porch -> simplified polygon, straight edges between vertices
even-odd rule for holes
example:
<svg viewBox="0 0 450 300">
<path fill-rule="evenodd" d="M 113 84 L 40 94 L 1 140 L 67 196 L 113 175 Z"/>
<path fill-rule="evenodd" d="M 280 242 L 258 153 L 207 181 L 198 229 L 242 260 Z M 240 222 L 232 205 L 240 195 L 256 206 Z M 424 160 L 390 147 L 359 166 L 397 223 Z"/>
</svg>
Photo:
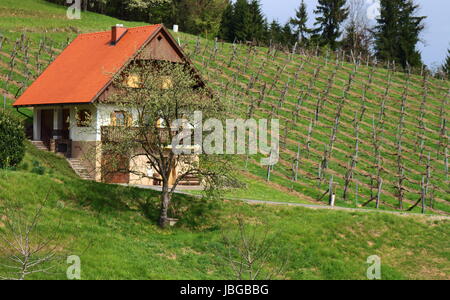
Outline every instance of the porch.
<svg viewBox="0 0 450 300">
<path fill-rule="evenodd" d="M 34 107 L 33 138 L 34 141 L 41 141 L 48 150 L 55 153 L 59 153 L 70 159 L 72 155 L 72 143 L 70 129 L 70 108 L 40 108 Z"/>
</svg>

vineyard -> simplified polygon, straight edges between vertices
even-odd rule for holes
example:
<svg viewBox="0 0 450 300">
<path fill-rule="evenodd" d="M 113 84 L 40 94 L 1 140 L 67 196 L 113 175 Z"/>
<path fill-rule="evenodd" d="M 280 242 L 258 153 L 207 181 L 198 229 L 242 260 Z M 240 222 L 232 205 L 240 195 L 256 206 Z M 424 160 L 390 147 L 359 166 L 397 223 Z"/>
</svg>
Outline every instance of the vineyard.
<svg viewBox="0 0 450 300">
<path fill-rule="evenodd" d="M 259 167 L 257 157 L 246 157 L 245 168 L 265 180 L 272 181 L 300 194 L 311 201 L 328 200 L 330 193 L 335 194 L 338 205 L 371 207 L 426 212 L 449 212 L 448 157 L 448 134 L 447 127 L 450 86 L 448 81 L 438 80 L 423 72 L 421 76 L 397 72 L 394 64 L 381 69 L 372 62 L 343 53 L 326 53 L 319 55 L 297 48 L 291 52 L 255 47 L 248 45 L 234 45 L 203 40 L 186 35 L 180 35 L 180 39 L 192 59 L 221 97 L 231 97 L 241 118 L 278 118 L 281 125 L 281 159 L 279 164 L 272 168 Z"/>
<path fill-rule="evenodd" d="M 297 195 L 301 199 L 313 202 L 327 202 L 334 193 L 337 206 L 362 207 L 430 213 L 450 214 L 448 166 L 448 102 L 450 98 L 450 82 L 430 77 L 425 71 L 420 75 L 398 72 L 394 64 L 381 67 L 372 61 L 353 56 L 349 53 L 308 51 L 299 48 L 282 51 L 275 47 L 261 48 L 250 45 L 222 43 L 179 33 L 175 35 L 210 86 L 221 97 L 228 97 L 234 104 L 237 116 L 243 118 L 275 118 L 280 120 L 280 163 L 270 168 L 259 165 L 259 156 L 243 156 L 239 167 L 245 175 L 250 173 L 280 190 Z M 73 31 L 48 34 L 38 32 L 24 33 L 0 28 L 0 93 L 4 95 L 8 106 L 46 67 L 76 35 Z"/>
</svg>

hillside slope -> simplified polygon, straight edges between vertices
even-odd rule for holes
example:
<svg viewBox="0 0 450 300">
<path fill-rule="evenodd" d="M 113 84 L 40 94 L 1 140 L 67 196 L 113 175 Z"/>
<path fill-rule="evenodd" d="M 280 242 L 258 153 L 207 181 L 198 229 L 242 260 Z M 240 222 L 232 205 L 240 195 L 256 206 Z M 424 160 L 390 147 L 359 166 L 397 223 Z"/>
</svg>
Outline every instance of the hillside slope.
<svg viewBox="0 0 450 300">
<path fill-rule="evenodd" d="M 287 256 L 288 262 L 285 272 L 278 279 L 366 279 L 367 256 L 378 255 L 382 260 L 382 279 L 450 279 L 450 254 L 447 247 L 450 224 L 447 220 L 432 220 L 427 217 L 401 217 L 375 213 L 371 214 L 278 207 L 232 203 L 217 204 L 214 208 L 208 207 L 208 214 L 202 214 L 201 204 L 194 199 L 176 197 L 175 204 L 181 211 L 185 210 L 190 213 L 182 216 L 182 223 L 170 230 L 162 231 L 146 215 L 156 221 L 158 196 L 156 192 L 83 181 L 63 175 L 66 166 L 58 164 L 53 166 L 52 173 L 47 169 L 43 176 L 25 171 L 0 171 L 0 202 L 7 200 L 19 201 L 29 213 L 35 209 L 35 205 L 49 195 L 39 228 L 42 235 L 51 236 L 56 230 L 58 238 L 51 244 L 56 244 L 60 255 L 77 255 L 81 257 L 82 279 L 236 279 L 224 257 L 228 254 L 223 242 L 223 234 L 230 235 L 237 230 L 236 218 L 239 214 L 252 228 L 257 227 L 261 230 L 265 224 L 270 227 L 270 237 L 275 238 L 272 250 L 280 254 L 279 259 L 269 260 L 269 268 L 277 268 Z M 65 279 L 65 260 L 60 262 L 51 274 L 36 274 L 30 277 L 36 279 Z M 143 200 L 150 204 L 145 214 L 142 208 Z M 6 274 L 0 266 L 0 276 Z M 0 252 L 0 263 L 3 258 Z M 204 217 L 199 219 L 199 213 Z"/>
<path fill-rule="evenodd" d="M 333 176 L 338 203 L 342 205 L 364 204 L 373 199 L 367 206 L 374 207 L 380 189 L 380 208 L 397 209 L 402 199 L 404 211 L 410 209 L 421 197 L 421 191 L 426 189 L 425 210 L 449 213 L 448 148 L 448 102 L 450 98 L 450 82 L 423 76 L 410 75 L 376 67 L 369 61 L 356 61 L 354 65 L 342 60 L 342 53 L 331 53 L 320 58 L 301 49 L 299 54 L 291 54 L 269 49 L 207 41 L 180 34 L 179 38 L 195 63 L 222 97 L 231 97 L 239 111 L 238 115 L 244 117 L 281 119 L 281 161 L 271 172 L 272 180 L 301 194 L 312 201 L 319 199 L 328 188 L 328 182 Z M 251 172 L 265 179 L 268 171 L 257 165 L 257 157 L 251 157 Z M 343 198 L 347 187 L 347 198 Z"/>
<path fill-rule="evenodd" d="M 341 53 L 325 53 L 323 57 L 316 56 L 299 49 L 293 55 L 272 49 L 217 43 L 180 33 L 176 37 L 213 88 L 222 97 L 228 97 L 234 101 L 238 117 L 279 118 L 281 123 L 281 162 L 271 170 L 270 182 L 266 186 L 273 190 L 275 199 L 284 194 L 302 201 L 317 202 L 327 190 L 332 176 L 338 205 L 375 207 L 379 197 L 381 209 L 398 209 L 402 201 L 403 210 L 409 210 L 421 197 L 422 191 L 426 191 L 425 201 L 426 211 L 433 213 L 450 213 L 448 174 L 448 116 L 449 82 L 396 72 L 359 61 L 355 64 L 344 62 Z M 81 20 L 67 20 L 64 9 L 41 0 L 1 1 L 0 34 L 7 37 L 0 48 L 0 93 L 6 94 L 10 101 L 32 82 L 45 67 L 78 32 L 106 30 L 119 21 L 108 17 L 89 13 L 83 14 Z M 244 157 L 239 167 L 251 185 L 265 186 L 268 170 L 259 165 L 257 157 Z M 129 27 L 143 24 L 124 22 Z M 420 203 L 412 211 L 421 212 Z M 250 197 L 255 193 L 238 195 Z M 344 200 L 344 188 L 347 192 Z"/>
</svg>

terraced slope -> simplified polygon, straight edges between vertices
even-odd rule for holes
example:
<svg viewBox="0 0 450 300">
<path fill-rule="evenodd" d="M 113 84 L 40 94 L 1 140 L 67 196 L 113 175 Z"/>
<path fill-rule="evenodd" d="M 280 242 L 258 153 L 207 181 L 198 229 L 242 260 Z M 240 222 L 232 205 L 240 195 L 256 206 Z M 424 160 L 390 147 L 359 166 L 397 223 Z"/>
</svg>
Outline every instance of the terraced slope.
<svg viewBox="0 0 450 300">
<path fill-rule="evenodd" d="M 423 198 L 426 212 L 450 213 L 448 174 L 448 106 L 450 85 L 448 81 L 400 73 L 374 66 L 366 62 L 346 63 L 339 53 L 322 57 L 306 54 L 300 49 L 294 54 L 285 53 L 271 49 L 221 43 L 216 43 L 185 34 L 176 34 L 180 42 L 209 83 L 222 97 L 230 97 L 235 104 L 238 117 L 279 118 L 281 125 L 281 161 L 270 172 L 269 186 L 308 201 L 327 201 L 325 195 L 332 177 L 337 205 L 375 207 L 378 199 L 379 209 L 397 209 L 421 211 Z M 65 9 L 37 0 L 25 0 L 18 4 L 14 1 L 6 0 L 1 2 L 0 29 L 1 38 L 0 55 L 0 93 L 6 95 L 9 103 L 27 87 L 78 32 L 105 30 L 118 21 L 111 18 L 88 13 L 81 20 L 71 21 L 65 19 Z M 267 179 L 268 170 L 258 164 L 259 156 L 244 157 L 240 166 L 245 175 L 251 173 L 252 178 L 259 178 L 259 185 Z M 46 7 L 37 14 L 33 6 Z M 17 15 L 14 19 L 9 18 L 10 13 Z M 130 23 L 125 25 L 136 26 L 141 24 Z"/>
<path fill-rule="evenodd" d="M 425 211 L 449 212 L 448 157 L 448 106 L 450 87 L 449 82 L 423 76 L 410 75 L 376 67 L 370 62 L 357 61 L 356 65 L 344 62 L 338 53 L 324 57 L 305 54 L 301 49 L 295 54 L 283 53 L 275 50 L 248 46 L 224 44 L 193 38 L 187 35 L 180 35 L 180 39 L 198 67 L 222 96 L 233 97 L 240 116 L 259 118 L 279 118 L 281 125 L 281 162 L 271 172 L 271 180 L 290 188 L 312 200 L 320 199 L 329 186 L 329 180 L 333 177 L 337 202 L 341 205 L 360 205 L 375 206 L 379 195 L 379 208 L 398 209 L 401 201 L 403 210 L 411 209 L 424 194 Z M 263 178 L 267 177 L 267 170 L 257 165 L 256 158 L 251 157 L 251 171 Z M 422 201 L 412 210 L 421 210 Z"/>
</svg>

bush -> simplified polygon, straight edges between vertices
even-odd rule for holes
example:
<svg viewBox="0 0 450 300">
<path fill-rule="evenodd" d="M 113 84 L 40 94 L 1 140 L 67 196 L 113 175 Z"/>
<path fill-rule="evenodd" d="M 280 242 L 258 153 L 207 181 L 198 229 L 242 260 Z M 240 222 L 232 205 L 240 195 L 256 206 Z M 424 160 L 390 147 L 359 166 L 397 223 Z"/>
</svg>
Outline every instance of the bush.
<svg viewBox="0 0 450 300">
<path fill-rule="evenodd" d="M 45 167 L 41 166 L 39 162 L 37 161 L 33 161 L 33 167 L 31 171 L 32 173 L 40 175 L 44 175 L 46 170 L 45 171 Z"/>
<path fill-rule="evenodd" d="M 19 120 L 9 113 L 0 109 L 0 168 L 8 168 L 15 167 L 21 162 L 24 157 L 25 153 L 25 138 L 24 129 Z"/>
</svg>

